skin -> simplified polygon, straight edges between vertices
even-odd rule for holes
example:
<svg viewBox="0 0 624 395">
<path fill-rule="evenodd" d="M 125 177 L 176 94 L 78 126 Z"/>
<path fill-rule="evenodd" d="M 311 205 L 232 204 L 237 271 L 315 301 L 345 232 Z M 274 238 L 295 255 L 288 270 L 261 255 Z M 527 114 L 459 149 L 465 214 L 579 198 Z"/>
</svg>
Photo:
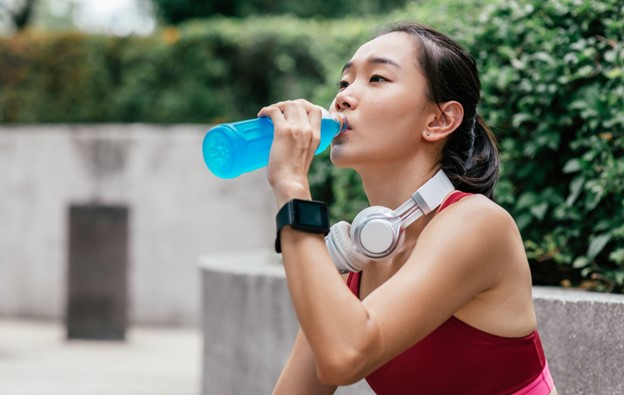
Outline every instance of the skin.
<svg viewBox="0 0 624 395">
<path fill-rule="evenodd" d="M 408 227 L 402 250 L 391 259 L 370 264 L 362 271 L 359 299 L 344 285 L 345 278 L 338 273 L 325 246 L 323 237 L 286 228 L 281 231 L 283 258 L 289 290 L 300 325 L 300 330 L 290 356 L 273 394 L 333 394 L 337 386 L 357 382 L 424 337 L 453 316 L 483 331 L 505 337 L 524 337 L 536 330 L 536 320 L 532 302 L 530 273 L 519 231 L 510 215 L 490 200 L 475 194 L 449 207 L 438 215 L 434 211 Z M 438 160 L 445 138 L 461 124 L 463 107 L 455 101 L 438 104 L 427 101 L 425 79 L 416 66 L 414 42 L 407 34 L 397 32 L 381 36 L 363 45 L 346 65 L 332 109 L 346 114 L 350 129 L 336 137 L 332 144 L 331 159 L 336 166 L 353 168 L 360 174 L 370 204 L 396 208 L 439 170 Z M 321 110 L 304 99 L 277 103 L 261 110 L 259 116 L 269 116 L 275 125 L 275 135 L 268 167 L 268 178 L 279 208 L 293 198 L 311 199 L 307 175 L 319 138 Z"/>
</svg>

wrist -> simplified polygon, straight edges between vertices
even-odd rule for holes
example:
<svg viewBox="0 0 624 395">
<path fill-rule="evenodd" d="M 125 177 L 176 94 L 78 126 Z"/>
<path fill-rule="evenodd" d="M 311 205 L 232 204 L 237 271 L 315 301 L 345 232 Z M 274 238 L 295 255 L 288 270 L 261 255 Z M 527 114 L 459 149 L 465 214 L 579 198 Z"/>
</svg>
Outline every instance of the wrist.
<svg viewBox="0 0 624 395">
<path fill-rule="evenodd" d="M 330 229 L 329 222 L 329 217 L 327 205 L 323 202 L 308 200 L 292 199 L 283 205 L 279 210 L 276 216 L 276 228 L 277 232 L 276 236 L 275 247 L 276 252 L 281 253 L 281 232 L 283 228 L 288 227 L 303 232 L 327 235 Z"/>
<path fill-rule="evenodd" d="M 307 180 L 304 182 L 281 182 L 277 184 L 273 185 L 273 190 L 276 202 L 278 210 L 291 200 L 293 199 L 308 200 L 312 200 L 311 194 Z"/>
</svg>

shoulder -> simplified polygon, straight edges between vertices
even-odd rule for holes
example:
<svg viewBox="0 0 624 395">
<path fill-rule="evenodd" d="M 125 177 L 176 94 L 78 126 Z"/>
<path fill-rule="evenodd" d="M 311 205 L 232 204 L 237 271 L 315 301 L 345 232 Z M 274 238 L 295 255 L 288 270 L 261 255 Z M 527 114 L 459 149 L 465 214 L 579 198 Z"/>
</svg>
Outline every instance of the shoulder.
<svg viewBox="0 0 624 395">
<path fill-rule="evenodd" d="M 510 231 L 518 229 L 513 218 L 505 209 L 483 195 L 477 194 L 473 195 L 469 195 L 452 204 L 437 214 L 431 222 L 431 228 L 435 230 L 440 230 L 440 228 L 457 227 L 464 231 L 477 230 L 481 231 L 480 235 L 491 234 L 496 234 L 500 231 L 505 230 Z"/>
<path fill-rule="evenodd" d="M 509 256 L 510 252 L 521 254 L 523 250 L 520 234 L 514 220 L 510 214 L 500 206 L 485 196 L 476 194 L 467 196 L 447 207 L 436 215 L 424 229 L 419 239 L 418 243 L 421 250 L 426 248 L 431 253 L 443 257 L 446 262 L 453 262 L 458 265 L 465 266 L 467 270 L 487 267 L 491 265 L 497 265 Z"/>
<path fill-rule="evenodd" d="M 452 314 L 479 294 L 497 288 L 508 277 L 509 269 L 523 262 L 524 250 L 520 236 L 512 217 L 501 206 L 481 195 L 470 195 L 452 204 L 434 216 L 421 232 L 408 259 L 402 269 L 411 289 L 424 290 L 428 281 L 432 282 L 438 287 L 448 300 L 447 313 Z M 431 293 L 424 300 L 431 300 Z"/>
</svg>

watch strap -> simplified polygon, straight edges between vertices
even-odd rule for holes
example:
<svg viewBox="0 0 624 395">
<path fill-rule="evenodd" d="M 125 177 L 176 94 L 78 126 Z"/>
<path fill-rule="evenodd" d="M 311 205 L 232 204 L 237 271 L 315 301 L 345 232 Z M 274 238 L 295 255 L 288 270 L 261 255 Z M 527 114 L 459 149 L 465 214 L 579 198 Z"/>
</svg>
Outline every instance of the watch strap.
<svg viewBox="0 0 624 395">
<path fill-rule="evenodd" d="M 324 202 L 311 200 L 292 199 L 283 206 L 278 212 L 276 216 L 276 228 L 275 251 L 281 254 L 281 242 L 280 233 L 282 228 L 286 226 L 290 226 L 294 229 L 309 233 L 322 234 L 327 235 L 329 232 L 329 216 L 327 206 Z M 298 220 L 302 213 L 296 211 L 304 205 L 316 205 L 320 211 L 319 216 L 319 223 L 315 224 L 299 222 Z"/>
</svg>

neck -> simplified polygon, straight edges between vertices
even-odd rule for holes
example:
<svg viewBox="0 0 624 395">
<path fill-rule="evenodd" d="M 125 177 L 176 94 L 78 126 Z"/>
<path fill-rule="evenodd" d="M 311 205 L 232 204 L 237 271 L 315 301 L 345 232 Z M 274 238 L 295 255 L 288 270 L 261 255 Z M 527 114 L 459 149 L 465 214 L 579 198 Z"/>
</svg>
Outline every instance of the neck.
<svg viewBox="0 0 624 395">
<path fill-rule="evenodd" d="M 371 205 L 379 205 L 395 210 L 404 203 L 409 200 L 413 193 L 419 189 L 435 175 L 439 169 L 439 165 L 432 165 L 433 161 L 428 164 L 422 163 L 418 166 L 414 164 L 410 166 L 401 166 L 396 168 L 390 173 L 388 167 L 383 171 L 372 171 L 368 172 L 364 171 L 360 173 L 366 194 L 370 201 Z M 435 215 L 435 209 L 433 211 L 418 219 L 405 229 L 405 238 L 403 250 L 409 255 L 415 243 L 423 229 Z M 405 258 L 400 254 L 393 261 L 398 261 L 402 262 Z"/>
<path fill-rule="evenodd" d="M 407 162 L 403 161 L 396 163 L 385 162 L 383 166 L 378 163 L 365 168 L 359 167 L 355 169 L 361 177 L 364 189 L 370 204 L 387 207 L 394 210 L 407 201 L 411 196 L 415 192 L 434 176 L 441 167 L 431 156 L 421 155 L 414 155 L 413 159 Z M 368 266 L 365 270 L 373 276 L 378 275 L 386 278 L 400 268 L 409 257 L 420 234 L 428 223 L 435 215 L 435 210 L 420 218 L 405 230 L 405 239 L 401 251 L 392 259 Z"/>
<path fill-rule="evenodd" d="M 362 180 L 364 190 L 371 205 L 378 205 L 390 208 L 394 210 L 410 198 L 411 195 L 434 176 L 439 169 L 439 165 L 430 163 L 420 163 L 415 159 L 412 163 L 406 164 L 404 162 L 397 166 L 386 165 L 384 168 L 375 167 L 374 169 L 359 169 L 358 172 Z"/>
</svg>

